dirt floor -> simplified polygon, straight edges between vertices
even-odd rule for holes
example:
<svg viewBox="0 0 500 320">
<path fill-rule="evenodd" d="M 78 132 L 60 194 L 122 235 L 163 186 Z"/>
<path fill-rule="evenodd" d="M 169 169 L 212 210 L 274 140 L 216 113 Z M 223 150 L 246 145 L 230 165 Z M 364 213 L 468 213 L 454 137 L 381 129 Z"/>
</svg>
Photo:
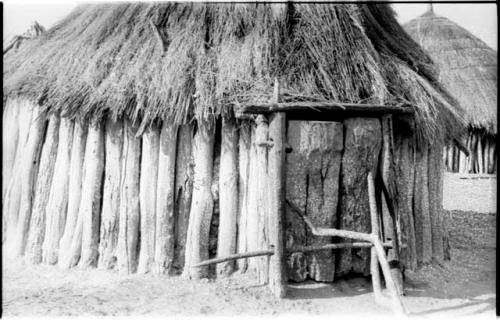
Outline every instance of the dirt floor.
<svg viewBox="0 0 500 320">
<path fill-rule="evenodd" d="M 65 272 L 55 267 L 42 265 L 35 266 L 27 265 L 20 261 L 3 261 L 3 316 L 70 316 L 183 315 L 188 316 L 221 315 L 323 315 L 335 314 L 341 315 L 369 314 L 383 316 L 392 315 L 390 310 L 374 303 L 369 279 L 359 278 L 336 281 L 333 285 L 309 282 L 298 284 L 290 284 L 288 297 L 280 302 L 270 295 L 266 287 L 259 286 L 251 275 L 235 275 L 227 279 L 195 281 L 186 281 L 179 277 L 159 278 L 147 275 L 120 276 L 110 271 L 74 269 Z M 415 273 L 407 273 L 406 292 L 403 302 L 410 314 L 438 318 L 461 315 L 493 317 L 495 308 L 495 255 L 496 251 L 495 232 L 495 214 L 454 211 L 448 211 L 452 259 L 439 266 L 427 266 Z"/>
</svg>

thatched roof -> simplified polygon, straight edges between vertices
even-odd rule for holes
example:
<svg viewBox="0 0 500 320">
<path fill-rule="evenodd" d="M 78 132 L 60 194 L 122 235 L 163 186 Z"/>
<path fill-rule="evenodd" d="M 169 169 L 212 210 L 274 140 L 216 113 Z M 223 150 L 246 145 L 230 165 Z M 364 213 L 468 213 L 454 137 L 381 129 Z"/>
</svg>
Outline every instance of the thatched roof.
<svg viewBox="0 0 500 320">
<path fill-rule="evenodd" d="M 276 76 L 281 78 L 287 100 L 313 99 L 318 100 L 332 99 L 340 102 L 407 103 L 415 106 L 419 132 L 430 137 L 442 132 L 453 134 L 459 132 L 462 123 L 461 110 L 438 84 L 432 61 L 398 24 L 390 6 L 385 4 L 298 4 L 133 3 L 81 5 L 44 35 L 4 57 L 4 95 L 22 94 L 35 99 L 51 111 L 61 111 L 64 115 L 76 118 L 127 117 L 146 123 L 159 119 L 181 123 L 195 119 L 204 119 L 227 112 L 229 104 L 250 101 L 267 101 L 271 98 L 273 81 Z"/>
<path fill-rule="evenodd" d="M 26 40 L 34 39 L 35 38 L 41 35 L 46 32 L 45 28 L 36 21 L 34 21 L 28 30 L 21 35 L 17 35 L 13 37 L 7 43 L 6 45 L 4 42 L 3 54 L 5 54 L 9 51 L 13 49 L 18 49 L 22 43 Z"/>
<path fill-rule="evenodd" d="M 431 10 L 404 25 L 406 30 L 429 54 L 436 63 L 440 70 L 439 80 L 459 102 L 466 111 L 469 125 L 473 128 L 484 128 L 490 133 L 496 133 L 497 129 L 497 52 L 466 30 L 448 19 L 437 15 Z"/>
</svg>

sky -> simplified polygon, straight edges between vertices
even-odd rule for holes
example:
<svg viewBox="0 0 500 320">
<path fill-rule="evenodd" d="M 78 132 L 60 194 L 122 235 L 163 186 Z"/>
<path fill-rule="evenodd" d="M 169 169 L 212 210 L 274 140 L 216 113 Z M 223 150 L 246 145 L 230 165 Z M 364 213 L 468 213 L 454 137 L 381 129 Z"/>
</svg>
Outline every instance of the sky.
<svg viewBox="0 0 500 320">
<path fill-rule="evenodd" d="M 39 0 L 35 1 L 17 0 L 4 0 L 4 41 L 9 40 L 12 36 L 24 33 L 35 19 L 47 29 L 70 12 L 79 2 L 72 0 L 61 1 L 53 0 Z M 433 4 L 435 13 L 445 17 L 457 23 L 485 42 L 491 47 L 497 50 L 497 6 L 493 3 L 437 3 Z M 428 9 L 429 3 L 397 3 L 392 5 L 397 14 L 400 23 L 404 23 L 424 13 Z M 84 2 L 97 2 L 88 0 Z"/>
</svg>

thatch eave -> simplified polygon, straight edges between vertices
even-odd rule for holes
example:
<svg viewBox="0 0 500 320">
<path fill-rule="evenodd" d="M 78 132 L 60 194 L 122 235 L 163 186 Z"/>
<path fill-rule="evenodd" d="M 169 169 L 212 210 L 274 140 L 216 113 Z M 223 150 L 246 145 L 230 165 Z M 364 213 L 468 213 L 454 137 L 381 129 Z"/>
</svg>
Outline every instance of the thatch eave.
<svg viewBox="0 0 500 320">
<path fill-rule="evenodd" d="M 180 124 L 224 114 L 234 102 L 264 101 L 270 97 L 275 76 L 279 76 L 291 101 L 305 99 L 384 103 L 403 101 L 417 106 L 417 125 L 422 137 L 432 138 L 438 133 L 448 136 L 456 136 L 464 124 L 459 106 L 453 105 L 437 82 L 431 60 L 398 24 L 390 7 L 384 4 L 281 4 L 121 3 L 115 4 L 81 5 L 39 39 L 28 43 L 16 52 L 5 56 L 4 89 L 7 95 L 21 94 L 42 101 L 48 109 L 76 118 L 128 117 L 145 125 L 151 121 L 164 120 Z"/>
</svg>

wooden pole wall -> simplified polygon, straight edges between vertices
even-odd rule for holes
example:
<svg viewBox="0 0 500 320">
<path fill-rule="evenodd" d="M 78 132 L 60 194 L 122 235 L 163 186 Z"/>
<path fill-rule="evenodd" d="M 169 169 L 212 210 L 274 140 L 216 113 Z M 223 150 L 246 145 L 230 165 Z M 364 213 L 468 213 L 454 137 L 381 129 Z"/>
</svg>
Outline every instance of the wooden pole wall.
<svg viewBox="0 0 500 320">
<path fill-rule="evenodd" d="M 284 115 L 272 115 L 267 122 L 263 115 L 252 128 L 225 121 L 222 126 L 220 168 L 214 167 L 215 128 L 212 124 L 200 122 L 195 130 L 192 124 L 178 128 L 165 122 L 137 137 L 137 126 L 128 120 L 109 120 L 96 126 L 53 116 L 49 119 L 46 133 L 45 124 L 34 129 L 18 126 L 16 149 L 10 181 L 5 193 L 7 243 L 32 262 L 57 263 L 64 268 L 76 266 L 116 269 L 123 273 L 150 272 L 171 275 L 182 269 L 188 278 L 207 277 L 207 267 L 192 267 L 208 257 L 209 235 L 215 201 L 219 201 L 220 213 L 218 241 L 219 256 L 273 248 L 279 253 L 272 257 L 249 257 L 238 262 L 239 272 L 251 270 L 279 296 L 285 295 L 284 282 L 296 271 L 299 282 L 308 278 L 331 282 L 334 271 L 339 277 L 354 272 L 368 274 L 370 253 L 367 248 L 345 248 L 335 253 L 330 251 L 293 253 L 283 262 L 285 238 L 290 245 L 329 244 L 333 239 L 326 238 L 319 242 L 311 234 L 303 233 L 304 243 L 294 243 L 292 228 L 303 228 L 290 214 L 285 217 L 283 212 L 284 195 L 305 194 L 304 211 L 319 225 L 370 233 L 369 205 L 366 182 L 366 174 L 390 163 L 394 176 L 388 177 L 385 170 L 380 171 L 386 190 L 387 209 L 394 211 L 383 220 L 386 232 L 394 228 L 391 237 L 399 242 L 395 248 L 404 267 L 413 270 L 417 265 L 446 257 L 446 232 L 441 213 L 443 152 L 427 147 L 416 149 L 413 134 L 399 135 L 400 125 L 395 125 L 393 141 L 389 143 L 378 118 L 354 118 L 338 124 L 308 124 L 314 133 L 292 148 L 292 153 L 300 150 L 302 142 L 309 145 L 303 181 L 286 187 L 282 175 L 285 170 L 286 121 Z M 492 156 L 495 145 L 486 137 L 482 139 L 483 170 L 494 170 Z M 237 266 L 230 262 L 219 265 L 219 274 L 230 274 Z M 19 116 L 31 114 L 27 103 L 19 110 Z M 338 128 L 346 129 L 332 135 L 321 133 Z M 219 200 L 213 193 L 214 180 L 218 186 Z M 329 144 L 330 150 L 310 144 Z M 24 171 L 30 158 L 37 160 Z M 220 179 L 214 179 L 214 170 L 219 170 Z M 335 212 L 326 219 L 325 210 Z M 339 203 L 335 202 L 331 193 L 337 194 Z M 393 144 L 391 153 L 385 147 Z M 339 143 L 333 146 L 330 137 Z"/>
<path fill-rule="evenodd" d="M 47 122 L 37 107 L 34 107 L 33 114 L 25 147 L 23 151 L 22 166 L 22 172 L 20 176 L 21 190 L 18 218 L 15 229 L 15 235 L 13 239 L 13 245 L 11 253 L 13 257 L 22 256 L 24 253 L 31 214 L 37 174 L 44 134 L 46 128 Z"/>
<path fill-rule="evenodd" d="M 73 122 L 65 118 L 61 119 L 59 131 L 59 139 L 57 155 L 55 166 L 54 175 L 46 210 L 47 214 L 46 223 L 45 237 L 43 245 L 43 261 L 47 264 L 54 264 L 58 262 L 59 250 L 59 243 L 62 236 L 63 236 L 66 219 L 69 191 L 68 193 L 70 161 L 72 141 L 74 126 Z"/>
</svg>

